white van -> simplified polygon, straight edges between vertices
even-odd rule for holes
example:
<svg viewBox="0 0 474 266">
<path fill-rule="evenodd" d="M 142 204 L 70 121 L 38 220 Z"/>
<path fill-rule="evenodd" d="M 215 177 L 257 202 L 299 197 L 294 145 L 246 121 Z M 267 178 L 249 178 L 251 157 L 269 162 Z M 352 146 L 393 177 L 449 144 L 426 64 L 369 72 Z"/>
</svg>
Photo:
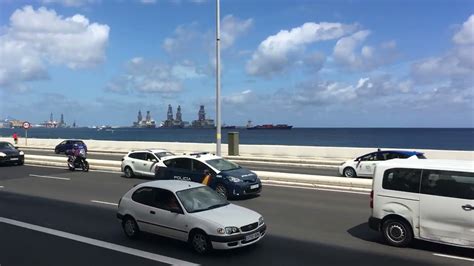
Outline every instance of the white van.
<svg viewBox="0 0 474 266">
<path fill-rule="evenodd" d="M 430 159 L 422 160 L 405 160 L 395 159 L 381 163 L 377 166 L 373 180 L 373 186 L 370 205 L 373 213 L 369 219 L 370 228 L 379 231 L 390 245 L 401 247 L 409 245 L 413 238 L 463 247 L 474 248 L 474 161 L 434 160 Z"/>
</svg>

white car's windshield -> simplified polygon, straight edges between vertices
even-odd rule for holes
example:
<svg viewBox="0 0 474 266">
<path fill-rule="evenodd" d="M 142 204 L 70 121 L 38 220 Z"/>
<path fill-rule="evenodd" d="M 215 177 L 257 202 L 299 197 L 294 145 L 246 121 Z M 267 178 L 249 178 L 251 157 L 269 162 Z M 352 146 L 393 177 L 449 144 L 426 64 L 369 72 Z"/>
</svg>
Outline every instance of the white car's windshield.
<svg viewBox="0 0 474 266">
<path fill-rule="evenodd" d="M 188 213 L 198 212 L 212 209 L 224 206 L 229 204 L 225 199 L 213 190 L 206 186 L 202 186 L 204 187 L 199 187 L 180 191 L 176 193 L 181 202 Z"/>
<path fill-rule="evenodd" d="M 160 159 L 163 157 L 172 156 L 174 155 L 174 153 L 168 152 L 156 152 L 155 155 L 156 156 Z"/>
<path fill-rule="evenodd" d="M 206 162 L 210 165 L 216 169 L 220 171 L 224 171 L 236 169 L 237 169 L 241 167 L 235 163 L 229 161 L 224 159 L 213 159 L 211 160 L 207 160 Z"/>
</svg>

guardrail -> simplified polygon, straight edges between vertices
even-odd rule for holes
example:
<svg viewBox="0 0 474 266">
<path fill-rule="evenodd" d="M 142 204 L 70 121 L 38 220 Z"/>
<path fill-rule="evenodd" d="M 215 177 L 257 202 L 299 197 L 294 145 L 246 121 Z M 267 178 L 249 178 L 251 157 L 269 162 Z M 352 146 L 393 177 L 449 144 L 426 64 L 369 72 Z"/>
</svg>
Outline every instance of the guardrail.
<svg viewBox="0 0 474 266">
<path fill-rule="evenodd" d="M 295 184 L 303 184 L 318 187 L 322 186 L 331 187 L 342 187 L 351 190 L 359 190 L 366 191 L 372 187 L 372 179 L 362 179 L 315 175 L 297 174 L 260 171 L 254 171 L 260 178 L 264 182 L 281 182 Z M 66 168 L 67 161 L 66 157 L 53 156 L 33 155 L 25 154 L 25 163 L 34 165 L 57 166 Z M 117 161 L 93 159 L 88 159 L 90 169 L 97 170 L 103 170 L 119 172 L 121 171 L 121 162 Z"/>
</svg>

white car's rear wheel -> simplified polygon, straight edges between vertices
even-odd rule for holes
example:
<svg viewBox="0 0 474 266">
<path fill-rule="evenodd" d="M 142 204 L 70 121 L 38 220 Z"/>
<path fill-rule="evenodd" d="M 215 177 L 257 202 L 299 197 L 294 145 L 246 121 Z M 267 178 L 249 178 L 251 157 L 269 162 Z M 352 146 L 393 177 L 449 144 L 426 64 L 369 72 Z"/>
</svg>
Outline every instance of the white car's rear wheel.
<svg viewBox="0 0 474 266">
<path fill-rule="evenodd" d="M 132 178 L 134 177 L 134 173 L 132 169 L 128 166 L 126 168 L 125 166 L 124 173 L 126 178 Z"/>
<path fill-rule="evenodd" d="M 138 238 L 140 231 L 137 224 L 133 218 L 129 216 L 126 216 L 123 221 L 122 224 L 123 229 L 126 236 L 132 239 Z"/>
</svg>

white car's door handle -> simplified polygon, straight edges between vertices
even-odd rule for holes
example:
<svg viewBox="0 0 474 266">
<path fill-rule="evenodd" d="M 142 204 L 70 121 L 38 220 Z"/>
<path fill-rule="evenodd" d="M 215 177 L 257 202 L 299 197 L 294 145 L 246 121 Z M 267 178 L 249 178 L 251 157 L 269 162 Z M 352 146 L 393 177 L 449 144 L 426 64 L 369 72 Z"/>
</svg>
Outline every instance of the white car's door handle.
<svg viewBox="0 0 474 266">
<path fill-rule="evenodd" d="M 154 215 L 155 213 L 155 211 L 149 211 L 151 212 L 149 213 Z"/>
<path fill-rule="evenodd" d="M 474 210 L 474 206 L 472 206 L 469 204 L 465 205 L 463 205 L 462 208 L 463 210 L 468 211 Z"/>
</svg>

